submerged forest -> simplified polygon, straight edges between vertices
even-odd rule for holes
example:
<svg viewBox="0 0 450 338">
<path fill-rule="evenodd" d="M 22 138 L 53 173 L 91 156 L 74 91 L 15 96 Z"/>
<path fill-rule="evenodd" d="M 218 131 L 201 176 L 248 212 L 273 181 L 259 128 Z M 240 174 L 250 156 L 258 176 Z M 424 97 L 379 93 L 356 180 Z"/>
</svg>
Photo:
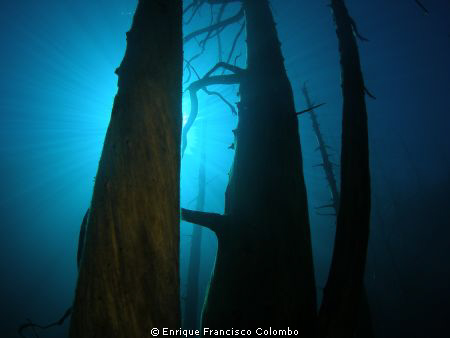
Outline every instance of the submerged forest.
<svg viewBox="0 0 450 338">
<path fill-rule="evenodd" d="M 447 315 L 450 304 L 449 238 L 450 144 L 447 135 L 450 122 L 448 93 L 450 41 L 450 4 L 438 0 L 370 1 L 337 0 L 317 1 L 283 0 L 139 0 L 51 1 L 41 4 L 30 0 L 2 4 L 0 107 L 0 183 L 2 299 L 0 337 L 149 337 L 166 335 L 164 327 L 176 336 L 285 335 L 312 338 L 442 337 L 447 330 Z"/>
</svg>

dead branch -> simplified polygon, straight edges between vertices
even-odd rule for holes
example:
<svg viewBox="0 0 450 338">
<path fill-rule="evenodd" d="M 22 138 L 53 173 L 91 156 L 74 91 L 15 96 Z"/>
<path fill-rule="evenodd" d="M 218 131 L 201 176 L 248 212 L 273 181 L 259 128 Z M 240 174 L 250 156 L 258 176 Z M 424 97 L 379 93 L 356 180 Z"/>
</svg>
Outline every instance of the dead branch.
<svg viewBox="0 0 450 338">
<path fill-rule="evenodd" d="M 415 0 L 415 3 L 421 8 L 425 15 L 428 15 L 429 13 L 429 11 L 427 9 L 419 0 Z"/>
<path fill-rule="evenodd" d="M 231 64 L 224 62 L 219 62 L 209 71 L 205 74 L 204 78 L 208 77 L 217 70 L 217 69 L 222 68 L 225 70 L 229 70 L 229 71 L 234 73 L 235 74 L 242 74 L 245 70 L 241 68 Z"/>
<path fill-rule="evenodd" d="M 194 122 L 198 114 L 198 102 L 197 91 L 206 87 L 210 85 L 225 84 L 235 84 L 240 83 L 241 75 L 239 74 L 231 74 L 229 75 L 221 75 L 208 77 L 200 79 L 192 83 L 188 88 L 190 93 L 191 105 L 191 111 L 188 119 L 182 131 L 182 157 L 184 153 L 187 146 L 187 134 Z M 214 95 L 218 95 L 228 105 L 231 107 L 233 106 L 223 98 L 223 96 L 218 93 L 214 92 L 209 92 Z M 234 106 L 233 111 L 235 114 Z"/>
<path fill-rule="evenodd" d="M 358 30 L 356 24 L 356 23 L 353 18 L 349 17 L 349 20 L 351 24 L 354 34 L 362 41 L 368 42 L 369 40 L 361 35 Z"/>
<path fill-rule="evenodd" d="M 243 21 L 240 28 L 233 41 L 231 49 L 227 59 L 226 63 L 230 63 L 231 59 L 236 47 L 237 43 L 237 42 L 239 38 L 243 32 L 245 27 L 245 21 Z M 235 63 L 236 65 L 236 62 Z"/>
<path fill-rule="evenodd" d="M 195 224 L 205 227 L 213 231 L 217 234 L 219 234 L 223 228 L 227 225 L 228 221 L 228 216 L 223 215 L 215 213 L 204 212 L 191 210 L 182 208 L 181 211 L 181 216 L 182 220 Z"/>
<path fill-rule="evenodd" d="M 318 104 L 310 107 L 306 109 L 296 113 L 296 115 L 300 115 L 307 112 L 311 112 L 311 111 L 324 105 L 326 104 L 324 103 L 320 103 L 322 104 Z"/>
<path fill-rule="evenodd" d="M 31 328 L 36 336 L 37 336 L 37 334 L 34 328 L 38 328 L 42 330 L 45 330 L 55 326 L 61 326 L 70 315 L 71 315 L 72 311 L 72 307 L 69 307 L 61 318 L 57 321 L 47 325 L 44 325 L 36 324 L 32 322 L 28 319 L 28 323 L 21 325 L 18 329 L 18 333 L 20 337 L 25 337 L 22 332 L 27 328 Z"/>
<path fill-rule="evenodd" d="M 219 61 L 222 61 L 222 45 L 220 33 L 223 29 L 222 30 L 218 30 L 216 31 L 218 47 L 218 51 Z M 225 3 L 221 6 L 217 20 L 217 22 L 220 22 L 224 13 L 227 3 Z"/>
<path fill-rule="evenodd" d="M 221 28 L 229 25 L 235 22 L 237 22 L 242 18 L 244 17 L 244 10 L 245 9 L 241 8 L 238 13 L 231 17 L 222 21 L 218 22 L 215 24 L 203 28 L 190 33 L 184 37 L 183 42 L 186 43 L 195 37 L 209 32 L 213 32 Z"/>
<path fill-rule="evenodd" d="M 183 12 L 183 16 L 184 15 L 192 8 L 192 12 L 188 20 L 183 23 L 188 24 L 189 24 L 195 16 L 198 11 L 200 8 L 205 2 L 205 0 L 193 0 L 193 2 L 189 5 L 186 8 Z"/>
<path fill-rule="evenodd" d="M 191 90 L 198 90 L 204 87 L 212 85 L 216 85 L 223 84 L 221 85 L 230 84 L 239 84 L 241 81 L 241 74 L 228 74 L 226 75 L 220 75 L 212 76 L 204 78 L 201 79 L 192 83 L 191 84 L 188 89 Z"/>
<path fill-rule="evenodd" d="M 214 91 L 211 91 L 206 88 L 202 88 L 202 89 L 206 94 L 210 95 L 214 95 L 220 98 L 230 109 L 233 115 L 237 115 L 237 112 L 235 108 L 228 100 L 223 97 L 223 95 L 218 92 Z"/>
<path fill-rule="evenodd" d="M 222 4 L 226 3 L 227 4 L 235 2 L 241 2 L 244 0 L 208 0 L 206 1 L 210 4 Z"/>
</svg>

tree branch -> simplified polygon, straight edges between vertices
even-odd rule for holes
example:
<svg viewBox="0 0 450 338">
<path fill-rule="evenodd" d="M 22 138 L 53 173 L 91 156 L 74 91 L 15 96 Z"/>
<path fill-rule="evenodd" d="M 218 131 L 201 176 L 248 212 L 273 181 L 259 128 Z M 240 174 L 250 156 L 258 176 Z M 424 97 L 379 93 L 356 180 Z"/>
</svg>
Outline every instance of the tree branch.
<svg viewBox="0 0 450 338">
<path fill-rule="evenodd" d="M 212 25 L 209 26 L 195 31 L 190 33 L 184 37 L 183 42 L 185 43 L 197 36 L 217 30 L 223 27 L 227 26 L 232 23 L 237 22 L 244 16 L 244 10 L 245 9 L 241 8 L 238 13 L 233 16 L 229 18 Z"/>
<path fill-rule="evenodd" d="M 421 8 L 424 13 L 424 14 L 428 15 L 429 13 L 428 9 L 418 0 L 414 0 L 417 5 Z"/>
<path fill-rule="evenodd" d="M 243 32 L 243 31 L 245 27 L 245 19 L 242 23 L 240 28 L 234 39 L 231 49 L 226 62 L 229 63 L 230 63 L 231 59 L 237 44 L 237 42 L 239 38 Z M 236 62 L 235 63 L 236 65 Z"/>
<path fill-rule="evenodd" d="M 214 95 L 218 97 L 229 107 L 232 112 L 233 115 L 237 115 L 237 112 L 235 108 L 228 100 L 223 97 L 223 95 L 218 92 L 214 91 L 211 91 L 206 88 L 202 88 L 202 89 L 206 94 L 210 95 Z"/>
<path fill-rule="evenodd" d="M 236 74 L 242 74 L 245 70 L 241 68 L 231 64 L 224 62 L 219 62 L 209 71 L 205 74 L 204 78 L 208 77 L 217 70 L 217 69 L 222 68 L 225 70 L 228 70 Z"/>
<path fill-rule="evenodd" d="M 241 2 L 241 4 L 243 0 L 205 0 L 210 4 L 227 4 L 235 2 Z"/>
<path fill-rule="evenodd" d="M 190 93 L 191 105 L 191 110 L 187 121 L 182 131 L 182 145 L 181 154 L 183 156 L 187 146 L 187 134 L 192 126 L 198 114 L 198 103 L 197 90 L 203 89 L 208 95 L 216 95 L 226 103 L 231 109 L 233 114 L 237 114 L 235 109 L 230 102 L 227 101 L 220 93 L 207 90 L 206 87 L 210 85 L 225 84 L 235 84 L 240 83 L 242 75 L 244 71 L 243 69 L 238 67 L 221 62 L 219 62 L 202 78 L 191 83 L 187 89 Z M 214 76 L 210 76 L 214 71 L 221 67 L 222 67 L 234 72 L 236 74 L 231 74 Z M 198 78 L 198 74 L 188 60 L 186 61 L 188 66 L 193 69 Z"/>
<path fill-rule="evenodd" d="M 223 29 L 218 29 L 216 32 L 218 46 L 218 50 L 219 62 L 223 61 L 222 60 L 222 43 L 220 33 L 222 30 Z M 217 20 L 219 22 L 220 22 L 224 13 L 227 3 L 225 3 L 221 6 Z"/>
<path fill-rule="evenodd" d="M 368 42 L 369 40 L 361 35 L 358 30 L 355 22 L 354 19 L 349 16 L 349 20 L 350 22 L 354 33 L 361 41 Z"/>
<path fill-rule="evenodd" d="M 47 325 L 44 325 L 36 324 L 28 320 L 28 323 L 21 325 L 18 329 L 18 333 L 20 337 L 25 337 L 22 332 L 24 330 L 28 328 L 31 328 L 34 332 L 36 336 L 35 328 L 38 328 L 42 330 L 45 330 L 55 326 L 61 326 L 70 315 L 71 315 L 72 311 L 72 306 L 66 310 L 66 311 L 62 317 L 57 321 Z"/>
<path fill-rule="evenodd" d="M 306 109 L 296 113 L 296 115 L 300 115 L 304 113 L 309 112 L 315 109 L 324 105 L 326 104 L 324 103 L 320 103 L 322 104 L 318 104 Z"/>
<path fill-rule="evenodd" d="M 191 15 L 187 21 L 186 20 L 185 24 L 189 24 L 195 16 L 195 15 L 203 4 L 205 3 L 205 0 L 192 0 L 194 1 L 183 10 L 183 14 L 185 14 L 193 7 Z"/>
<path fill-rule="evenodd" d="M 181 211 L 181 216 L 182 220 L 195 224 L 205 227 L 213 231 L 217 234 L 228 224 L 229 220 L 229 216 L 227 216 L 215 213 L 196 211 L 191 210 L 182 208 Z"/>
<path fill-rule="evenodd" d="M 228 75 L 220 75 L 207 77 L 194 82 L 189 86 L 189 90 L 198 90 L 202 88 L 210 85 L 227 84 L 236 84 L 240 83 L 241 79 L 241 75 L 239 74 L 230 74 Z"/>
<path fill-rule="evenodd" d="M 238 115 L 237 114 L 236 110 L 233 105 L 218 92 L 209 90 L 205 87 L 202 88 L 202 89 L 206 94 L 211 95 L 215 95 L 219 97 L 225 104 L 229 106 L 230 109 L 234 115 Z M 187 67 L 189 71 L 189 75 L 188 80 L 184 81 L 187 82 L 188 82 L 191 76 L 192 72 L 192 70 L 200 81 L 200 77 L 195 69 L 190 63 L 189 61 L 185 60 L 187 64 L 186 67 Z"/>
</svg>

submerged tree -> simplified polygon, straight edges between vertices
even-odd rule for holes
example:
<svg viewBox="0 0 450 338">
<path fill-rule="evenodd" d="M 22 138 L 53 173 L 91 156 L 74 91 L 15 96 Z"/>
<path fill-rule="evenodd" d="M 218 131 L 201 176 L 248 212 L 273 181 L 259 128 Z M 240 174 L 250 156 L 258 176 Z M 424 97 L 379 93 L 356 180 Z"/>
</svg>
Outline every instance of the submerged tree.
<svg viewBox="0 0 450 338">
<path fill-rule="evenodd" d="M 331 149 L 325 142 L 324 137 L 321 131 L 316 112 L 314 110 L 316 106 L 312 103 L 307 87 L 305 83 L 302 89 L 311 119 L 312 125 L 318 144 L 317 151 L 318 149 L 323 162 L 317 166 L 322 167 L 331 193 L 331 203 L 323 205 L 315 209 L 323 209 L 332 208 L 335 213 L 319 213 L 319 215 L 332 216 L 337 216 L 339 209 L 339 192 L 333 170 L 333 164 L 330 159 L 330 155 L 328 149 Z M 356 332 L 356 337 L 366 338 L 370 338 L 374 336 L 371 316 L 366 287 L 364 288 L 359 307 Z"/>
<path fill-rule="evenodd" d="M 332 0 L 331 6 L 336 24 L 340 50 L 344 96 L 341 168 L 341 198 L 338 214 L 336 238 L 330 275 L 324 293 L 324 297 L 318 318 L 316 312 L 315 287 L 308 212 L 297 123 L 291 86 L 287 76 L 272 14 L 267 0 L 196 0 L 191 6 L 194 10 L 203 3 L 217 4 L 242 3 L 242 8 L 235 16 L 190 34 L 184 38 L 207 34 L 203 42 L 224 26 L 245 16 L 247 37 L 247 68 L 242 69 L 228 63 L 219 63 L 202 78 L 190 85 L 192 107 L 190 120 L 194 119 L 198 108 L 197 91 L 211 84 L 239 83 L 238 125 L 235 131 L 235 157 L 226 193 L 225 211 L 223 215 L 182 209 L 182 217 L 187 221 L 208 227 L 216 233 L 218 240 L 218 249 L 215 267 L 203 313 L 203 326 L 218 328 L 253 328 L 266 326 L 298 328 L 302 337 L 352 337 L 355 327 L 355 319 L 361 295 L 369 228 L 370 190 L 368 155 L 367 117 L 364 98 L 365 91 L 354 33 L 358 36 L 354 22 L 349 15 L 342 0 Z M 212 75 L 218 68 L 224 68 L 233 74 Z"/>
<path fill-rule="evenodd" d="M 235 133 L 235 157 L 226 193 L 225 213 L 221 215 L 195 211 L 183 210 L 182 215 L 185 220 L 208 227 L 216 233 L 218 240 L 218 250 L 215 267 L 203 313 L 203 326 L 218 328 L 255 328 L 270 324 L 279 327 L 288 327 L 299 329 L 305 337 L 312 336 L 315 326 L 316 305 L 314 276 L 305 185 L 303 180 L 301 156 L 297 120 L 290 83 L 287 77 L 273 18 L 267 0 L 247 0 L 242 2 L 247 28 L 247 66 L 245 70 L 229 64 L 221 63 L 214 68 L 224 67 L 234 73 L 229 75 L 206 76 L 190 85 L 191 90 L 215 83 L 239 83 L 240 100 L 238 107 L 239 122 Z"/>
<path fill-rule="evenodd" d="M 179 176 L 180 166 L 182 47 L 181 22 L 182 7 L 180 0 L 167 1 L 139 0 L 131 29 L 127 34 L 127 49 L 122 63 L 118 69 L 118 92 L 116 96 L 96 178 L 85 235 L 84 243 L 81 249 L 81 261 L 70 329 L 70 337 L 148 337 L 151 327 L 180 327 L 179 282 Z"/>
<path fill-rule="evenodd" d="M 354 20 L 350 16 L 343 0 L 332 0 L 331 3 L 339 45 L 342 83 L 343 105 L 341 165 L 341 189 L 334 247 L 329 276 L 324 291 L 324 295 L 319 315 L 318 337 L 351 337 L 355 332 L 357 314 L 363 292 L 363 283 L 369 235 L 370 211 L 370 182 L 367 117 L 365 98 L 366 90 L 361 70 L 360 59 L 355 35 L 359 36 Z"/>
</svg>

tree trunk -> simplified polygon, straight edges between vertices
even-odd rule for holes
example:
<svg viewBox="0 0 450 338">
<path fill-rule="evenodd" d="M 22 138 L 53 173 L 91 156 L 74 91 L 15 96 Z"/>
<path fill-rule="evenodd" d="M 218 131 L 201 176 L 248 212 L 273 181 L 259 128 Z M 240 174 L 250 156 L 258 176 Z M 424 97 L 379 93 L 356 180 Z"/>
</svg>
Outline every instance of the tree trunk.
<svg viewBox="0 0 450 338">
<path fill-rule="evenodd" d="M 316 318 L 316 298 L 307 202 L 303 173 L 297 121 L 291 86 L 287 77 L 273 18 L 267 0 L 243 0 L 246 17 L 247 31 L 248 67 L 243 76 L 240 87 L 239 120 L 235 136 L 235 157 L 226 194 L 225 214 L 221 218 L 215 214 L 201 215 L 194 212 L 184 213 L 183 217 L 188 221 L 207 224 L 216 223 L 210 227 L 215 229 L 218 239 L 218 250 L 215 267 L 203 313 L 202 327 L 229 329 L 234 328 L 252 329 L 272 327 L 298 329 L 302 337 L 312 337 Z"/>
<path fill-rule="evenodd" d="M 325 143 L 316 114 L 313 108 L 313 104 L 311 101 L 306 85 L 304 84 L 303 91 L 307 105 L 310 110 L 310 114 L 314 131 L 318 142 L 318 149 L 320 152 L 322 159 L 322 163 L 321 165 L 324 171 L 331 194 L 331 203 L 319 208 L 333 208 L 336 215 L 338 214 L 339 204 L 339 194 L 336 181 L 334 175 L 332 166 L 327 149 L 328 147 Z M 370 338 L 374 337 L 372 323 L 370 308 L 368 300 L 367 291 L 365 287 L 363 287 L 363 293 L 358 311 L 356 335 L 357 338 Z"/>
<path fill-rule="evenodd" d="M 180 328 L 179 285 L 179 183 L 180 161 L 182 51 L 181 18 L 182 8 L 180 0 L 165 1 L 149 0 L 139 0 L 131 29 L 127 34 L 127 49 L 121 65 L 117 71 L 119 77 L 118 87 L 98 169 L 87 225 L 70 330 L 70 337 L 148 337 L 152 327 Z"/>
<path fill-rule="evenodd" d="M 368 243 L 370 215 L 370 184 L 367 115 L 365 101 L 365 88 L 361 70 L 359 54 L 355 37 L 356 27 L 342 0 L 331 0 L 331 6 L 334 17 L 339 44 L 342 80 L 343 106 L 341 169 L 341 192 L 333 256 L 327 283 L 324 290 L 324 296 L 319 315 L 319 338 L 340 337 L 345 338 L 354 336 L 357 320 L 357 313 L 360 308 Z"/>
<path fill-rule="evenodd" d="M 186 309 L 183 321 L 183 325 L 185 329 L 199 329 L 200 325 L 199 306 L 199 279 L 201 256 L 202 229 L 200 226 L 193 224 L 193 230 L 191 240 L 191 245 L 187 280 Z M 203 136 L 202 139 L 202 149 L 199 173 L 198 195 L 196 209 L 203 212 L 205 203 L 206 177 L 205 167 L 206 155 L 205 149 L 206 141 L 206 120 L 202 120 L 203 124 L 202 129 Z"/>
</svg>

